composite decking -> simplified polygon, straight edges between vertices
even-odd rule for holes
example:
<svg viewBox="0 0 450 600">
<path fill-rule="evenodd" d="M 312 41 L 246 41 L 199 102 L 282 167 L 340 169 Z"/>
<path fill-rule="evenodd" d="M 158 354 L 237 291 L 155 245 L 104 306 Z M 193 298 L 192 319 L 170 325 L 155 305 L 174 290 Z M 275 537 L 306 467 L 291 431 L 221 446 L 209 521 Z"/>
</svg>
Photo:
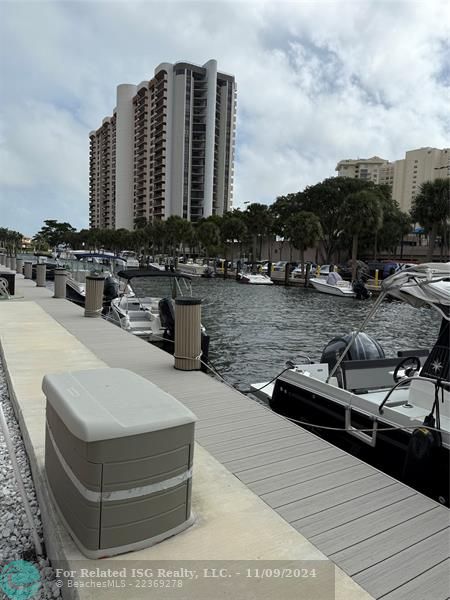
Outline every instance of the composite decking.
<svg viewBox="0 0 450 600">
<path fill-rule="evenodd" d="M 218 381 L 198 372 L 174 371 L 172 357 L 101 319 L 83 318 L 81 309 L 69 302 L 51 299 L 48 292 L 27 285 L 20 287 L 27 299 L 34 300 L 48 313 L 100 359 L 110 366 L 130 369 L 147 378 L 188 406 L 198 417 L 196 440 L 230 471 L 296 529 L 300 532 L 374 597 L 386 600 L 446 600 L 450 597 L 449 560 L 449 512 L 446 508 L 326 442 Z"/>
</svg>

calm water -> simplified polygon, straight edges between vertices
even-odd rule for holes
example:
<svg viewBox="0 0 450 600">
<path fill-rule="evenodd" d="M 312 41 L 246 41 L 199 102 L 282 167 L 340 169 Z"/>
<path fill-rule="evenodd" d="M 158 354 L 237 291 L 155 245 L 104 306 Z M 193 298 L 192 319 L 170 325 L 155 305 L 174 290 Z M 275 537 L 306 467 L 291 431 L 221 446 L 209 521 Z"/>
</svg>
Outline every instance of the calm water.
<svg viewBox="0 0 450 600">
<path fill-rule="evenodd" d="M 362 301 L 333 297 L 300 287 L 242 285 L 232 280 L 206 279 L 196 278 L 192 283 L 193 295 L 204 299 L 202 310 L 202 321 L 211 337 L 210 357 L 216 367 L 225 378 L 232 383 L 246 384 L 270 379 L 283 369 L 287 360 L 300 361 L 299 352 L 306 353 L 312 360 L 318 360 L 325 345 L 336 335 L 346 333 L 358 327 L 372 306 L 374 300 Z M 396 356 L 397 350 L 402 349 L 430 346 L 437 338 L 440 322 L 436 312 L 426 308 L 418 309 L 399 302 L 384 302 L 365 331 L 379 341 L 387 356 Z"/>
</svg>

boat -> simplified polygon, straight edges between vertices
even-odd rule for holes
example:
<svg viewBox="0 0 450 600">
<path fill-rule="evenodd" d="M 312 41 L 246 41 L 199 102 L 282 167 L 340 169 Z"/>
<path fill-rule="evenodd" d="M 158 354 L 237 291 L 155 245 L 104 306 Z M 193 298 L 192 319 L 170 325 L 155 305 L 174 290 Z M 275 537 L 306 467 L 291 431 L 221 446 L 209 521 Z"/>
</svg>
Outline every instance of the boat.
<svg viewBox="0 0 450 600">
<path fill-rule="evenodd" d="M 326 279 L 317 277 L 308 279 L 313 288 L 319 292 L 341 297 L 350 298 L 355 298 L 356 294 L 352 286 L 348 281 L 344 281 L 338 274 L 339 273 L 331 272 Z"/>
<path fill-rule="evenodd" d="M 245 284 L 260 285 L 273 285 L 273 282 L 268 276 L 261 273 L 254 274 L 250 273 L 240 273 L 238 281 Z"/>
<path fill-rule="evenodd" d="M 106 305 L 102 316 L 128 332 L 142 339 L 160 346 L 172 354 L 174 350 L 175 326 L 175 311 L 173 297 L 187 295 L 192 296 L 191 277 L 178 272 L 164 271 L 140 268 L 119 271 L 117 275 L 123 282 L 122 291 Z M 207 362 L 209 339 L 202 325 L 202 362 Z M 150 295 L 151 290 L 157 293 Z"/>
<path fill-rule="evenodd" d="M 253 384 L 251 388 L 254 394 L 265 397 L 274 411 L 287 417 L 418 490 L 449 506 L 450 385 L 449 374 L 450 264 L 428 263 L 405 269 L 392 275 L 381 283 L 382 290 L 358 331 L 332 339 L 324 349 L 319 363 L 313 363 L 307 359 L 296 365 L 289 363 L 273 384 Z M 363 329 L 376 312 L 387 293 L 415 307 L 429 306 L 441 321 L 438 338 L 433 348 L 399 349 L 397 357 L 387 358 L 378 342 L 364 333 Z"/>
<path fill-rule="evenodd" d="M 182 274 L 187 275 L 191 277 L 201 277 L 205 271 L 206 265 L 195 262 L 191 259 L 188 259 L 187 262 L 183 262 L 179 261 L 177 267 L 177 271 Z"/>
<path fill-rule="evenodd" d="M 109 305 L 112 299 L 117 296 L 119 288 L 119 282 L 116 276 L 117 271 L 124 268 L 126 264 L 126 260 L 112 253 L 97 252 L 73 251 L 70 258 L 61 259 L 58 266 L 66 268 L 68 274 L 66 282 L 66 298 L 80 306 L 85 306 L 85 284 L 86 276 L 100 273 L 105 276 L 104 303 L 104 307 Z"/>
</svg>

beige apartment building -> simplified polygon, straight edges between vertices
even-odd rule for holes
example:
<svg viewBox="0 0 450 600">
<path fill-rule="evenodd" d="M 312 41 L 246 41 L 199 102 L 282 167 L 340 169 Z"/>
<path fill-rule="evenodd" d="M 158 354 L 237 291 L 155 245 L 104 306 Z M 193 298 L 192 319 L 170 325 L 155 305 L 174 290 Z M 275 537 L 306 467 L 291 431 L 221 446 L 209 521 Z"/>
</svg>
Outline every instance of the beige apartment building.
<svg viewBox="0 0 450 600">
<path fill-rule="evenodd" d="M 390 163 L 388 161 L 377 156 L 366 159 L 357 159 L 355 160 L 351 159 L 341 160 L 337 165 L 335 170 L 338 172 L 338 176 L 342 176 L 372 181 L 377 184 L 380 183 L 380 170 Z"/>
<path fill-rule="evenodd" d="M 218 72 L 216 60 L 211 60 L 202 66 L 181 62 L 173 64 L 163 63 L 155 69 L 154 78 L 136 85 L 122 84 L 117 87 L 117 104 L 112 117 L 105 118 L 100 128 L 90 133 L 90 227 L 132 229 L 137 221 L 143 218 L 149 221 L 160 220 L 175 214 L 192 221 L 215 214 L 221 214 L 231 208 L 233 196 L 234 158 L 236 120 L 236 84 L 233 76 Z"/>
<path fill-rule="evenodd" d="M 336 167 L 339 176 L 344 176 L 362 179 L 370 180 L 378 184 L 388 184 L 392 190 L 392 197 L 396 200 L 403 211 L 408 212 L 411 208 L 413 200 L 417 194 L 421 184 L 427 181 L 432 181 L 437 178 L 445 178 L 450 179 L 450 148 L 439 149 L 426 147 L 414 150 L 407 151 L 404 159 L 391 162 L 376 156 L 369 159 L 341 160 Z"/>
</svg>

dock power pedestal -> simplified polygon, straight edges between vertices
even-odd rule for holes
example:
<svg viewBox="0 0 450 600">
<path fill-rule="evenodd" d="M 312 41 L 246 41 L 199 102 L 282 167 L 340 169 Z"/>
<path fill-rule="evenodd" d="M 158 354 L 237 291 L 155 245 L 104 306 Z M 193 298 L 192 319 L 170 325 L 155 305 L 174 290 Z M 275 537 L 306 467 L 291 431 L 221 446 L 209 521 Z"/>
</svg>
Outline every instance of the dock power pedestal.
<svg viewBox="0 0 450 600">
<path fill-rule="evenodd" d="M 90 370 L 49 374 L 44 377 L 42 387 L 47 399 L 46 416 L 45 470 L 52 498 L 63 522 L 79 548 L 87 558 L 100 558 L 145 548 L 176 534 L 192 524 L 191 497 L 195 415 L 174 398 L 147 380 L 128 370 L 115 368 L 102 368 Z"/>
</svg>

